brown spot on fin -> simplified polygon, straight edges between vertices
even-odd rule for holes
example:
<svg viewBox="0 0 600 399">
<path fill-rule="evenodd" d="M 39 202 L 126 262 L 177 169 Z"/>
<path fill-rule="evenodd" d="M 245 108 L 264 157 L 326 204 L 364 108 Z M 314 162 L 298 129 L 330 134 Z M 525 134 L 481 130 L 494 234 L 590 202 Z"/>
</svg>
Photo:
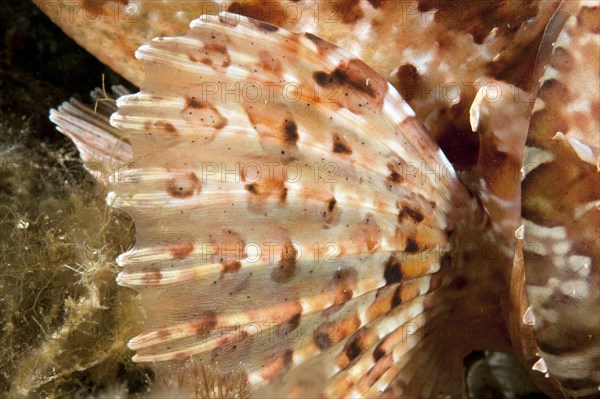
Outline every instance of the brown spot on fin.
<svg viewBox="0 0 600 399">
<path fill-rule="evenodd" d="M 295 147 L 299 138 L 297 125 L 290 110 L 286 105 L 269 103 L 259 101 L 254 103 L 244 104 L 244 108 L 252 125 L 259 135 L 261 144 L 265 147 L 269 147 L 276 149 L 283 145 L 287 147 Z"/>
<path fill-rule="evenodd" d="M 253 19 L 249 19 L 250 22 L 262 31 L 265 32 L 275 32 L 279 30 L 277 26 L 258 20 Z"/>
<path fill-rule="evenodd" d="M 200 193 L 201 189 L 201 185 L 200 181 L 197 176 L 194 172 L 190 172 L 180 176 L 172 178 L 166 182 L 166 191 L 168 195 L 174 198 L 182 199 L 186 199 L 191 197 Z"/>
<path fill-rule="evenodd" d="M 195 319 L 190 321 L 190 325 L 194 328 L 197 336 L 204 337 L 210 332 L 216 328 L 218 319 L 217 314 L 213 311 L 204 311 L 202 315 Z"/>
<path fill-rule="evenodd" d="M 201 101 L 194 97 L 188 97 L 186 101 L 185 105 L 181 112 L 181 115 L 184 120 L 200 127 L 207 127 L 219 130 L 227 125 L 228 121 L 218 110 L 214 105 L 206 101 Z"/>
<path fill-rule="evenodd" d="M 170 253 L 172 258 L 178 260 L 184 259 L 192 253 L 194 249 L 194 243 L 191 241 L 187 241 L 187 242 L 175 244 L 166 248 Z"/>
<path fill-rule="evenodd" d="M 245 184 L 244 188 L 254 197 L 250 199 L 250 205 L 258 205 L 258 202 L 266 201 L 269 197 L 273 196 L 277 197 L 280 204 L 284 204 L 287 198 L 287 187 L 285 187 L 285 182 L 281 176 L 266 176 L 262 177 L 256 182 Z M 243 175 L 241 179 L 245 179 Z"/>
<path fill-rule="evenodd" d="M 417 242 L 412 238 L 407 238 L 406 242 L 405 251 L 408 253 L 413 254 L 419 252 L 419 246 Z"/>
<path fill-rule="evenodd" d="M 281 258 L 276 267 L 272 270 L 271 274 L 271 278 L 274 282 L 279 283 L 287 282 L 293 278 L 296 272 L 296 263 L 297 251 L 292 242 L 288 241 L 284 246 L 281 253 Z"/>
<path fill-rule="evenodd" d="M 298 134 L 297 127 L 296 123 L 292 120 L 285 120 L 284 127 L 284 138 L 285 142 L 292 145 L 296 145 L 297 142 L 299 137 Z"/>
<path fill-rule="evenodd" d="M 142 281 L 143 284 L 148 285 L 155 285 L 160 284 L 162 278 L 162 274 L 159 268 L 153 268 L 148 270 L 144 271 L 144 275 Z"/>
<path fill-rule="evenodd" d="M 333 277 L 325 283 L 322 291 L 327 293 L 333 296 L 333 302 L 328 309 L 323 312 L 324 315 L 329 315 L 334 313 L 340 309 L 346 302 L 352 299 L 354 290 L 357 288 L 357 283 L 358 273 L 356 269 L 352 268 L 346 268 L 335 272 Z"/>
<path fill-rule="evenodd" d="M 333 138 L 333 152 L 339 154 L 348 155 L 352 154 L 352 150 L 349 145 L 347 141 L 339 134 L 338 133 L 334 133 Z"/>
<path fill-rule="evenodd" d="M 352 60 L 342 62 L 330 73 L 323 71 L 319 71 L 313 72 L 312 78 L 319 86 L 327 88 L 341 89 L 336 97 L 343 92 L 354 92 L 360 99 L 362 95 L 367 95 L 374 107 L 378 108 L 382 107 L 384 98 L 387 92 L 388 84 L 386 80 L 359 59 L 350 59 Z M 363 104 L 360 103 L 348 105 L 353 112 L 356 112 Z M 344 101 L 348 100 L 344 96 Z"/>
<path fill-rule="evenodd" d="M 242 265 L 239 261 L 235 260 L 229 260 L 231 261 L 226 261 L 222 262 L 222 268 L 221 277 L 222 277 L 226 274 L 232 274 L 236 273 L 240 270 Z"/>
<path fill-rule="evenodd" d="M 227 68 L 231 63 L 231 58 L 226 47 L 222 44 L 218 43 L 207 43 L 201 48 L 203 49 L 196 50 L 187 55 L 191 62 L 200 62 L 206 65 L 216 68 Z"/>
<path fill-rule="evenodd" d="M 418 223 L 423 222 L 424 218 L 423 214 L 415 207 L 410 205 L 402 205 L 402 207 L 398 217 L 399 221 L 401 221 L 407 217 Z"/>
<path fill-rule="evenodd" d="M 332 198 L 328 203 L 327 209 L 328 207 L 328 212 L 332 212 L 333 211 L 335 206 L 337 202 L 335 198 Z"/>
<path fill-rule="evenodd" d="M 391 284 L 400 281 L 402 278 L 402 274 L 401 263 L 396 255 L 391 255 L 385 265 L 384 272 L 384 277 L 387 284 Z"/>
</svg>

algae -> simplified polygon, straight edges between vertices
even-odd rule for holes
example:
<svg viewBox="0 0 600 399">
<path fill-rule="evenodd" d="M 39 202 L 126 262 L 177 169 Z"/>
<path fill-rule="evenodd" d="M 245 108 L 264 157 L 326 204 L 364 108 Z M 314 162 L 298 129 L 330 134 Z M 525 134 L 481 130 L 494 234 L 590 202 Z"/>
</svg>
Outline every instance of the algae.
<svg viewBox="0 0 600 399">
<path fill-rule="evenodd" d="M 132 352 L 126 348 L 126 341 L 140 332 L 142 320 L 135 291 L 116 286 L 115 277 L 118 270 L 113 259 L 133 243 L 134 229 L 128 216 L 105 205 L 105 192 L 83 168 L 75 147 L 68 139 L 59 134 L 48 120 L 48 110 L 74 95 L 85 99 L 91 87 L 99 85 L 102 74 L 107 74 L 109 82 L 123 84 L 122 80 L 71 41 L 30 2 L 11 3 L 1 0 L 0 5 L 0 33 L 4 44 L 0 50 L 0 235 L 0 397 L 63 397 L 96 395 L 111 391 L 109 395 L 146 392 L 152 378 L 150 369 L 131 363 Z"/>
</svg>

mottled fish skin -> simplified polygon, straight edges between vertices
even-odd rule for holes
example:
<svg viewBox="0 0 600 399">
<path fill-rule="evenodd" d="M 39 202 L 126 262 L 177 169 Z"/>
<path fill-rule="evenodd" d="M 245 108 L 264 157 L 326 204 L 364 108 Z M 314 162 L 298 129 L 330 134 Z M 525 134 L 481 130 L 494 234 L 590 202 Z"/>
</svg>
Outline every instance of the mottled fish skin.
<svg viewBox="0 0 600 399">
<path fill-rule="evenodd" d="M 524 236 L 524 257 L 527 291 L 541 358 L 538 369 L 559 380 L 570 396 L 581 398 L 598 397 L 600 385 L 600 106 L 600 1 L 567 1 L 562 4 L 547 29 L 545 43 L 548 49 L 541 51 L 538 60 L 539 87 L 527 139 L 523 179 L 522 183 Z"/>
<path fill-rule="evenodd" d="M 229 11 L 273 24 L 295 32 L 308 32 L 348 50 L 391 82 L 410 105 L 457 170 L 470 170 L 477 162 L 479 150 L 479 135 L 472 134 L 469 124 L 469 109 L 479 89 L 484 88 L 489 97 L 494 98 L 499 87 L 496 82 L 506 83 L 501 96 L 520 97 L 519 102 L 526 107 L 528 98 L 521 90 L 528 92 L 535 86 L 531 75 L 537 50 L 544 28 L 559 2 L 555 0 L 447 0 L 398 1 L 394 0 L 349 0 L 331 1 L 309 0 L 180 1 L 128 0 L 111 1 L 101 0 L 70 1 L 34 0 L 47 15 L 81 45 L 118 73 L 139 87 L 145 78 L 142 64 L 132 55 L 139 46 L 158 36 L 178 36 L 187 31 L 189 21 L 201 15 Z"/>
</svg>

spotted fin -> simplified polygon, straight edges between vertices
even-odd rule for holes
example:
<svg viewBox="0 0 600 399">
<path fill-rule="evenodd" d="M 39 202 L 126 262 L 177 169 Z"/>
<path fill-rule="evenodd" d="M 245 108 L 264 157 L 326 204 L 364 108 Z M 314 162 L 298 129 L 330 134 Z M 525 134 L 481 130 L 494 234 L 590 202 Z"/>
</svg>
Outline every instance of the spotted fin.
<svg viewBox="0 0 600 399">
<path fill-rule="evenodd" d="M 136 179 L 122 179 L 118 170 L 112 177 L 108 201 L 130 214 L 136 226 L 136 246 L 119 257 L 119 283 L 139 290 L 146 315 L 145 330 L 130 342 L 137 362 L 151 362 L 161 381 L 175 379 L 193 393 L 199 366 L 208 366 L 221 373 L 241 373 L 253 389 L 285 396 L 306 396 L 308 392 L 328 397 L 356 396 L 463 396 L 462 359 L 470 348 L 463 336 L 443 337 L 449 316 L 462 313 L 453 275 L 459 266 L 452 263 L 454 236 L 461 225 L 469 225 L 478 205 L 403 99 L 387 81 L 349 53 L 310 34 L 295 34 L 265 23 L 232 14 L 224 13 L 194 20 L 187 36 L 156 39 L 136 52 L 148 75 L 140 93 L 120 98 L 110 121 L 130 142 Z M 305 375 L 315 375 L 312 387 L 302 381 Z"/>
<path fill-rule="evenodd" d="M 600 165 L 600 3 L 596 1 L 563 1 L 548 26 L 538 57 L 536 71 L 540 84 L 534 107 L 526 145 L 522 186 L 524 237 L 524 260 L 531 322 L 535 329 L 539 351 L 535 369 L 558 380 L 571 398 L 598 397 L 600 384 L 600 304 L 600 240 Z"/>
</svg>

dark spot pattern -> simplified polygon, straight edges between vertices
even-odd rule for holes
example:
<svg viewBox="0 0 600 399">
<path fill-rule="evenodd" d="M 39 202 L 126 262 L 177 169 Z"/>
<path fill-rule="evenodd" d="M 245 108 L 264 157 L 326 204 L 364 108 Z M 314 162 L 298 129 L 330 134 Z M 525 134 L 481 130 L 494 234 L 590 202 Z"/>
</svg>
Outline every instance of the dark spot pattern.
<svg viewBox="0 0 600 399">
<path fill-rule="evenodd" d="M 384 277 L 387 284 L 391 284 L 400 281 L 402 278 L 401 263 L 395 255 L 391 255 L 388 259 L 385 265 L 384 272 Z"/>
<path fill-rule="evenodd" d="M 324 219 L 323 228 L 327 229 L 335 225 L 339 224 L 341 219 L 341 215 L 342 209 L 336 206 L 338 201 L 333 197 L 324 203 L 324 207 L 322 209 L 322 218 Z"/>
<path fill-rule="evenodd" d="M 163 121 L 157 121 L 155 124 L 155 126 L 159 129 L 163 130 L 171 134 L 176 134 L 177 132 L 176 127 L 175 129 L 174 125 L 169 122 Z"/>
<path fill-rule="evenodd" d="M 191 241 L 187 241 L 189 242 L 180 243 L 169 246 L 167 249 L 173 259 L 178 260 L 184 259 L 192 253 L 194 249 L 194 243 Z"/>
<path fill-rule="evenodd" d="M 356 340 L 353 340 L 347 348 L 346 351 L 347 356 L 349 360 L 352 360 L 359 356 L 361 352 L 360 348 Z"/>
<path fill-rule="evenodd" d="M 162 274 L 159 268 L 154 268 L 147 270 L 144 272 L 144 276 L 142 279 L 142 283 L 146 285 L 155 285 L 159 284 L 162 278 Z"/>
<path fill-rule="evenodd" d="M 314 341 L 317 346 L 321 349 L 325 349 L 341 341 L 355 332 L 360 326 L 360 319 L 355 308 L 354 310 L 347 312 L 343 318 L 334 322 L 328 322 L 319 324 L 315 330 Z"/>
<path fill-rule="evenodd" d="M 199 109 L 205 108 L 209 105 L 205 102 L 200 101 L 194 97 L 188 97 L 190 98 L 186 98 L 186 103 L 185 108 L 188 108 Z"/>
<path fill-rule="evenodd" d="M 419 247 L 417 242 L 413 239 L 411 238 L 407 238 L 406 243 L 405 251 L 408 253 L 413 254 L 418 252 L 419 251 Z"/>
<path fill-rule="evenodd" d="M 318 47 L 322 49 L 326 49 L 327 47 L 328 42 L 313 34 L 308 32 L 307 32 L 303 34 L 306 36 L 305 37 L 317 45 L 317 47 Z"/>
<path fill-rule="evenodd" d="M 188 55 L 189 60 L 193 62 L 199 62 L 212 67 L 227 68 L 231 63 L 231 59 L 227 49 L 225 46 L 219 43 L 206 43 L 200 50 L 196 50 L 189 54 Z"/>
<path fill-rule="evenodd" d="M 338 310 L 339 310 L 338 305 L 343 305 L 353 297 L 353 290 L 357 284 L 358 272 L 353 268 L 345 268 L 335 272 L 333 278 L 325 283 L 323 290 L 323 292 L 332 293 L 335 297 L 330 309 L 333 311 L 326 313 L 333 313 Z"/>
<path fill-rule="evenodd" d="M 388 178 L 391 182 L 396 183 L 401 183 L 403 180 L 401 175 L 397 172 L 392 170 L 389 175 Z"/>
<path fill-rule="evenodd" d="M 252 19 L 248 20 L 263 32 L 275 32 L 279 30 L 277 26 L 263 22 L 263 21 Z"/>
<path fill-rule="evenodd" d="M 284 353 L 283 360 L 284 358 L 284 372 L 290 369 L 291 366 L 293 361 L 293 350 L 289 349 Z"/>
<path fill-rule="evenodd" d="M 230 15 L 225 15 L 219 14 L 218 18 L 221 23 L 228 26 L 232 27 L 236 27 L 238 24 L 238 18 L 234 17 Z M 242 13 L 238 12 L 233 11 L 233 14 L 240 14 Z M 231 11 L 231 6 L 227 11 Z M 235 5 L 238 3 L 236 2 L 231 5 Z"/>
<path fill-rule="evenodd" d="M 458 276 L 452 281 L 451 286 L 454 288 L 458 290 L 462 290 L 464 288 L 469 284 L 469 280 L 466 277 L 462 276 Z"/>
<path fill-rule="evenodd" d="M 315 343 L 319 349 L 323 350 L 328 348 L 337 342 L 336 335 L 337 331 L 337 327 L 335 322 L 328 322 L 320 325 L 316 331 L 314 338 Z"/>
<path fill-rule="evenodd" d="M 287 105 L 283 104 L 275 104 L 268 100 L 264 102 L 259 101 L 251 103 L 245 102 L 243 104 L 244 108 L 253 127 L 257 131 L 262 146 L 271 150 L 281 149 L 282 145 L 286 147 L 294 147 L 299 139 L 298 128 L 292 113 Z"/>
<path fill-rule="evenodd" d="M 341 86 L 346 85 L 355 90 L 366 94 L 374 98 L 376 94 L 374 86 L 370 84 L 366 85 L 366 80 L 370 78 L 372 74 L 365 69 L 368 68 L 362 61 L 353 59 L 348 62 L 348 64 L 342 64 L 329 74 L 322 71 L 313 72 L 313 79 L 320 87 L 327 87 L 333 85 Z"/>
<path fill-rule="evenodd" d="M 403 183 L 405 179 L 403 175 L 403 164 L 402 160 L 398 157 L 392 156 L 390 161 L 386 165 L 388 169 L 389 173 L 387 180 L 391 187 L 391 185 Z"/>
<path fill-rule="evenodd" d="M 402 302 L 402 290 L 401 292 L 402 287 L 400 286 L 398 286 L 395 291 L 392 297 L 391 307 L 393 308 L 401 304 Z"/>
<path fill-rule="evenodd" d="M 197 176 L 194 172 L 190 172 L 178 177 L 176 177 L 168 180 L 166 184 L 166 191 L 168 195 L 174 198 L 181 199 L 186 199 L 191 197 L 200 193 L 201 189 L 201 185 L 200 181 Z"/>
<path fill-rule="evenodd" d="M 279 199 L 280 204 L 281 203 L 283 203 L 286 201 L 287 197 L 288 189 L 285 187 L 284 186 L 280 192 Z"/>
<path fill-rule="evenodd" d="M 211 331 L 215 329 L 217 325 L 217 314 L 213 311 L 206 311 L 198 318 L 190 322 L 190 323 L 195 330 L 197 336 L 205 336 Z"/>
<path fill-rule="evenodd" d="M 172 123 L 166 121 L 159 120 L 152 122 L 147 120 L 144 124 L 145 129 L 148 130 L 157 130 L 161 132 L 165 132 L 170 134 L 171 135 L 176 136 L 178 133 L 176 129 Z"/>
<path fill-rule="evenodd" d="M 284 204 L 287 198 L 287 194 L 288 190 L 282 176 L 268 176 L 268 178 L 260 179 L 260 181 L 255 183 L 249 183 L 244 185 L 245 190 L 249 192 L 251 195 L 248 202 L 249 209 L 255 212 L 262 213 L 263 205 L 261 205 L 271 197 L 275 197 L 280 204 Z M 246 180 L 246 177 L 242 172 L 241 177 L 242 180 Z"/>
<path fill-rule="evenodd" d="M 286 349 L 285 351 L 281 350 L 275 353 L 273 352 L 269 353 L 265 356 L 262 364 L 263 368 L 260 372 L 261 376 L 265 381 L 279 383 L 282 377 L 291 367 L 293 363 L 293 349 Z"/>
<path fill-rule="evenodd" d="M 288 326 L 288 333 L 294 331 L 298 326 L 300 322 L 301 318 L 301 312 L 297 313 L 293 316 L 290 319 L 287 324 Z"/>
<path fill-rule="evenodd" d="M 384 341 L 377 345 L 373 352 L 373 357 L 376 362 L 382 358 L 386 353 L 384 349 L 383 348 Z"/>
<path fill-rule="evenodd" d="M 296 263 L 297 251 L 290 240 L 284 246 L 281 253 L 281 257 L 278 263 L 271 273 L 271 279 L 277 283 L 281 283 L 286 282 L 292 279 L 296 272 Z"/>
<path fill-rule="evenodd" d="M 357 114 L 363 114 L 370 109 L 381 109 L 388 89 L 388 82 L 384 79 L 366 64 L 359 59 L 354 58 L 347 61 L 341 61 L 334 70 L 328 73 L 328 71 L 315 71 L 312 75 L 313 80 L 321 87 L 332 92 L 322 97 L 327 98 L 327 102 L 335 102 L 339 107 L 344 107 Z M 323 56 L 327 57 L 327 52 Z"/>
<path fill-rule="evenodd" d="M 399 214 L 399 221 L 401 221 L 405 218 L 408 217 L 418 223 L 422 222 L 424 218 L 424 217 L 421 212 L 409 206 L 403 205 L 401 210 Z"/>
<path fill-rule="evenodd" d="M 368 0 L 368 1 L 371 5 L 373 8 L 378 9 L 382 4 L 384 0 Z"/>
<path fill-rule="evenodd" d="M 187 121 L 202 126 L 210 127 L 219 130 L 227 125 L 228 121 L 217 109 L 213 104 L 205 101 L 200 101 L 195 97 L 188 97 L 186 101 L 185 105 L 181 112 L 182 118 Z"/>
<path fill-rule="evenodd" d="M 262 73 L 267 72 L 272 74 L 278 78 L 283 78 L 283 68 L 281 63 L 279 59 L 277 59 L 275 54 L 268 51 L 262 50 L 258 52 L 259 60 L 258 66 L 260 67 L 259 75 Z"/>
<path fill-rule="evenodd" d="M 292 145 L 296 145 L 297 142 L 299 137 L 298 135 L 297 126 L 295 122 L 290 120 L 286 120 L 284 123 L 284 138 L 285 142 Z"/>
<path fill-rule="evenodd" d="M 369 212 L 361 222 L 357 224 L 356 237 L 357 241 L 364 245 L 369 252 L 373 252 L 379 248 L 380 240 L 381 242 L 382 233 L 381 229 L 377 223 L 373 214 Z"/>
<path fill-rule="evenodd" d="M 347 369 L 351 362 L 356 359 L 378 340 L 377 333 L 372 329 L 365 327 L 359 330 L 352 335 L 345 347 L 336 360 L 337 365 L 342 369 Z"/>
<path fill-rule="evenodd" d="M 317 71 L 313 73 L 313 80 L 320 86 L 325 86 L 331 83 L 334 83 L 333 78 L 332 78 L 326 73 L 322 71 Z"/>
<path fill-rule="evenodd" d="M 330 199 L 327 206 L 328 212 L 332 212 L 334 209 L 337 202 L 335 198 Z"/>
<path fill-rule="evenodd" d="M 257 185 L 256 183 L 249 183 L 251 184 L 247 184 L 244 186 L 247 191 L 253 194 L 258 194 Z"/>
<path fill-rule="evenodd" d="M 226 274 L 231 273 L 231 274 L 236 273 L 240 270 L 242 265 L 239 261 L 232 260 L 230 261 L 226 261 L 222 262 L 222 276 Z"/>
<path fill-rule="evenodd" d="M 336 133 L 334 133 L 333 138 L 333 152 L 339 154 L 348 155 L 352 154 L 352 150 L 349 146 L 349 145 L 344 138 L 340 135 Z"/>
</svg>

